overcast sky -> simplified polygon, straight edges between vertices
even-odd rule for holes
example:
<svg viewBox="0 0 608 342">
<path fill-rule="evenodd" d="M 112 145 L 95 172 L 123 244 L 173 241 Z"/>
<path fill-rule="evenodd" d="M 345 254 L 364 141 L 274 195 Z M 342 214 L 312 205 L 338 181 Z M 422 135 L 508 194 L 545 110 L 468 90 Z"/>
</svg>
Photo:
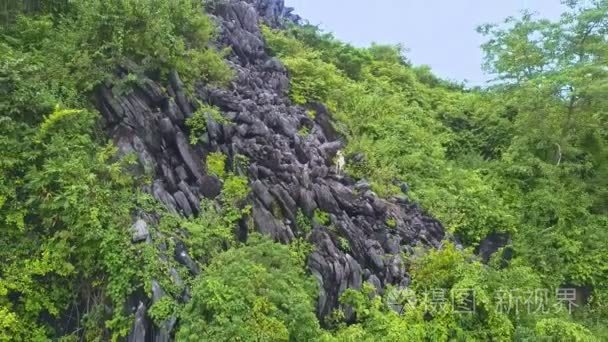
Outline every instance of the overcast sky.
<svg viewBox="0 0 608 342">
<path fill-rule="evenodd" d="M 490 78 L 482 72 L 481 65 L 483 56 L 479 46 L 485 40 L 474 30 L 478 25 L 490 22 L 498 22 L 510 15 L 517 15 L 521 9 L 530 9 L 547 18 L 557 18 L 564 9 L 559 0 L 285 0 L 287 6 L 294 7 L 297 14 L 328 31 L 333 32 L 339 39 L 352 43 L 357 46 L 368 46 L 371 42 L 384 43 L 402 43 L 410 51 L 406 54 L 414 64 L 425 64 L 431 66 L 434 72 L 441 77 L 457 81 L 468 80 L 470 85 L 480 85 Z"/>
</svg>

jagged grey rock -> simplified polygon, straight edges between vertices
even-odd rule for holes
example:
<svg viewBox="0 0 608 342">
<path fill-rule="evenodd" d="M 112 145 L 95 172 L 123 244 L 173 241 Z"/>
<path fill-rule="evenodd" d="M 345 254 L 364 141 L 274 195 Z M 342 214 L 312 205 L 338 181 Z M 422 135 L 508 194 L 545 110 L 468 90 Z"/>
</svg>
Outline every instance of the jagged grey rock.
<svg viewBox="0 0 608 342">
<path fill-rule="evenodd" d="M 477 247 L 477 252 L 481 257 L 484 262 L 487 263 L 493 254 L 503 247 L 510 243 L 510 235 L 507 233 L 497 233 L 495 232 L 490 234 L 481 241 L 478 248 Z"/>
<path fill-rule="evenodd" d="M 153 342 L 167 342 L 171 340 L 171 333 L 177 321 L 177 316 L 173 315 L 160 323 L 160 327 L 154 327 Z M 159 283 L 155 279 L 152 282 L 152 306 L 167 295 Z"/>
<path fill-rule="evenodd" d="M 137 243 L 137 242 L 146 241 L 150 236 L 150 234 L 147 227 L 147 223 L 143 220 L 142 219 L 138 219 L 131 227 L 132 235 L 132 242 Z"/>
<path fill-rule="evenodd" d="M 219 25 L 218 48 L 230 47 L 232 52 L 226 59 L 236 75 L 229 89 L 220 89 L 200 83 L 195 91 L 196 100 L 217 106 L 232 122 L 224 125 L 208 119 L 206 138 L 197 147 L 189 144 L 185 118 L 192 115 L 194 99 L 188 99 L 178 74 L 171 73 L 168 84 L 161 84 L 148 80 L 128 94 L 122 94 L 108 86 L 97 92 L 97 106 L 105 120 L 107 132 L 123 152 L 136 154 L 143 170 L 152 174 L 155 182 L 146 189 L 172 212 L 193 215 L 200 211 L 200 197 L 214 198 L 220 193 L 222 184 L 216 177 L 207 174 L 204 161 L 208 152 L 223 151 L 232 161 L 236 155 L 246 156 L 250 163 L 246 170 L 251 186 L 252 219 L 256 229 L 283 243 L 288 243 L 294 239 L 295 221 L 293 217 L 299 209 L 311 218 L 317 208 L 331 213 L 331 227 L 314 226 L 308 240 L 317 247 L 309 257 L 308 268 L 321 284 L 316 312 L 323 318 L 339 305 L 338 298 L 347 287 L 359 288 L 365 279 L 378 288 L 390 284 L 401 286 L 410 282 L 405 267 L 398 255 L 409 250 L 413 245 L 438 246 L 444 237 L 443 226 L 406 198 L 381 199 L 371 191 L 369 183 L 335 174 L 332 157 L 342 146 L 342 139 L 334 128 L 330 111 L 320 103 L 312 103 L 306 107 L 294 105 L 288 97 L 289 84 L 288 73 L 278 60 L 269 56 L 259 28 L 261 21 L 278 28 L 286 21 L 299 21 L 280 0 L 220 0 L 213 13 Z M 179 240 L 172 256 L 195 275 L 201 271 Z M 346 252 L 337 247 L 341 238 L 349 242 L 350 250 Z M 305 125 L 311 133 L 303 138 L 296 133 Z M 347 159 L 353 162 L 361 161 L 365 156 L 357 154 Z M 393 228 L 386 225 L 388 217 L 396 223 Z M 308 116 L 309 109 L 315 112 L 314 121 Z"/>
<path fill-rule="evenodd" d="M 128 342 L 146 342 L 146 333 L 148 329 L 149 324 L 146 318 L 146 307 L 144 303 L 140 302 L 135 315 L 135 320 L 133 324 L 132 328 L 127 338 Z"/>
<path fill-rule="evenodd" d="M 197 275 L 201 272 L 199 267 L 190 256 L 184 243 L 180 241 L 175 242 L 174 259 L 187 268 L 192 274 Z"/>
</svg>

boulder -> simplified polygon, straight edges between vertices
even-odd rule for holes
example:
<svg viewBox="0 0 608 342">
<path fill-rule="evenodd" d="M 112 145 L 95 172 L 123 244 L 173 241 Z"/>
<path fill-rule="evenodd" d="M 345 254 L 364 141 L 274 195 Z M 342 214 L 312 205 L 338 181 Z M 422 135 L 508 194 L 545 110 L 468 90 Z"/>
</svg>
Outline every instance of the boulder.
<svg viewBox="0 0 608 342">
<path fill-rule="evenodd" d="M 143 220 L 142 219 L 138 219 L 131 227 L 132 235 L 132 242 L 135 243 L 145 241 L 149 239 L 150 238 L 150 234 L 147 227 L 147 223 Z"/>
</svg>

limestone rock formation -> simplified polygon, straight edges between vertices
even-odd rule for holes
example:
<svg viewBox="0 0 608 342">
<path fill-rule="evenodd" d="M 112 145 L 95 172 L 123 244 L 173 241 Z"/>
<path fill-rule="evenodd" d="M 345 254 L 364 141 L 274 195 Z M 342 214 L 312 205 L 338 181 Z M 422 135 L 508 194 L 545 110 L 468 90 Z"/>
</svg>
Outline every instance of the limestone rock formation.
<svg viewBox="0 0 608 342">
<path fill-rule="evenodd" d="M 287 70 L 278 60 L 269 56 L 258 25 L 262 22 L 277 27 L 287 20 L 299 21 L 280 0 L 226 0 L 216 3 L 213 10 L 220 28 L 219 47 L 230 47 L 232 52 L 227 60 L 237 75 L 229 88 L 220 89 L 201 84 L 195 90 L 197 100 L 217 106 L 227 118 L 233 119 L 227 125 L 208 119 L 205 143 L 194 146 L 189 144 L 185 121 L 195 110 L 195 99 L 186 97 L 179 75 L 173 72 L 167 85 L 147 80 L 125 95 L 110 87 L 98 90 L 97 105 L 105 120 L 106 130 L 123 153 L 136 153 L 140 167 L 135 172 L 149 172 L 155 179 L 146 190 L 172 211 L 186 216 L 197 215 L 200 210 L 200 197 L 214 198 L 219 193 L 221 185 L 218 179 L 207 174 L 204 161 L 210 152 L 221 151 L 232 161 L 238 154 L 248 158 L 249 166 L 245 171 L 251 186 L 252 221 L 256 229 L 286 244 L 303 233 L 297 227 L 295 218 L 299 210 L 311 217 L 317 209 L 329 214 L 330 222 L 326 225 L 315 223 L 310 238 L 316 249 L 309 258 L 308 267 L 321 284 L 317 310 L 321 318 L 337 307 L 340 294 L 348 287 L 358 288 L 367 280 L 380 289 L 388 284 L 408 286 L 409 278 L 399 255 L 415 245 L 438 246 L 445 234 L 439 222 L 424 214 L 419 207 L 402 198 L 382 199 L 372 192 L 364 180 L 357 182 L 347 176 L 336 175 L 331 159 L 344 143 L 331 125 L 331 114 L 320 104 L 312 104 L 319 114 L 314 121 L 307 116 L 305 108 L 292 104 L 288 97 L 289 77 Z M 196 273 L 200 272 L 184 248 L 172 255 Z M 151 325 L 144 321 L 143 304 L 137 308 L 137 321 L 132 334 L 139 334 Z M 154 333 L 156 341 L 167 341 L 170 335 L 165 331 Z M 145 240 L 146 236 L 139 227 L 133 241 Z M 309 128 L 310 134 L 302 137 L 297 133 L 303 125 Z M 142 336 L 131 336 L 131 340 L 140 340 Z"/>
</svg>

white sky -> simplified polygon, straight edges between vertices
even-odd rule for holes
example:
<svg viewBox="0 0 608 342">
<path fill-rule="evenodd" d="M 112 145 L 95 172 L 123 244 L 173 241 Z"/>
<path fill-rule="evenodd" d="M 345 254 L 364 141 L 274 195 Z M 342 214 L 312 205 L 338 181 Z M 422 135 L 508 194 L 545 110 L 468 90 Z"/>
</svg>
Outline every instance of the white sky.
<svg viewBox="0 0 608 342">
<path fill-rule="evenodd" d="M 556 19 L 565 8 L 560 4 L 560 0 L 330 0 L 285 0 L 287 6 L 294 7 L 296 13 L 327 31 L 333 32 L 336 37 L 357 46 L 368 46 L 371 42 L 384 43 L 403 43 L 409 50 L 407 56 L 415 64 L 425 64 L 430 66 L 436 74 L 444 78 L 459 81 L 468 80 L 471 85 L 482 84 L 491 77 L 484 74 L 481 68 L 483 54 L 479 47 L 484 40 L 475 30 L 478 25 L 490 22 L 499 22 L 508 16 L 517 14 L 523 9 L 529 9 L 537 12 L 543 17 Z"/>
</svg>

